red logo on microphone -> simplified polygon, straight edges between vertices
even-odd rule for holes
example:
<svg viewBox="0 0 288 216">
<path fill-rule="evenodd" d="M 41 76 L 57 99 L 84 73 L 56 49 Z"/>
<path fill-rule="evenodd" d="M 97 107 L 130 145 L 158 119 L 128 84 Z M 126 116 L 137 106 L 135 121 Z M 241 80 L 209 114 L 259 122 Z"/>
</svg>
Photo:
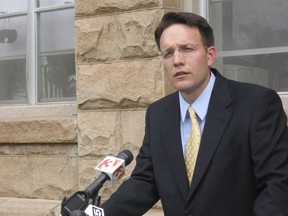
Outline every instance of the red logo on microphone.
<svg viewBox="0 0 288 216">
<path fill-rule="evenodd" d="M 116 179 L 122 178 L 123 174 L 124 176 L 125 171 L 123 166 L 118 167 L 120 168 L 116 168 L 118 169 L 114 171 L 116 172 L 113 173 L 113 178 Z"/>
<path fill-rule="evenodd" d="M 111 182 L 113 182 L 113 180 L 119 179 L 124 175 L 125 169 L 125 161 L 122 159 L 114 157 L 108 156 L 102 160 L 96 167 L 95 169 L 99 171 L 108 175 L 110 179 Z"/>
<path fill-rule="evenodd" d="M 113 167 L 117 166 L 117 163 L 122 161 L 117 159 L 117 158 L 110 157 L 105 159 L 96 167 L 101 170 L 104 169 L 109 169 Z"/>
</svg>

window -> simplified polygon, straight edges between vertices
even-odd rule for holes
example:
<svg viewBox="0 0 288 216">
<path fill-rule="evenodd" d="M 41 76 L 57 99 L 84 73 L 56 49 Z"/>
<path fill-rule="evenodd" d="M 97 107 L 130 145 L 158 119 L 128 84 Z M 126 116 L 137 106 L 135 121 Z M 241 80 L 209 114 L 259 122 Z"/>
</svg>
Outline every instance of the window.
<svg viewBox="0 0 288 216">
<path fill-rule="evenodd" d="M 38 104 L 50 102 L 75 101 L 76 96 L 76 86 L 74 50 L 74 1 L 50 0 L 0 0 L 0 102 L 1 105 L 12 104 Z"/>
<path fill-rule="evenodd" d="M 286 0 L 252 0 L 204 0 L 197 3 L 191 0 L 184 0 L 184 10 L 194 12 L 208 18 L 209 22 L 214 30 L 216 47 L 218 55 L 216 60 L 214 66 L 220 70 L 226 77 L 240 81 L 255 83 L 272 88 L 282 94 L 288 93 L 288 42 L 287 38 L 288 32 L 288 1 Z"/>
</svg>

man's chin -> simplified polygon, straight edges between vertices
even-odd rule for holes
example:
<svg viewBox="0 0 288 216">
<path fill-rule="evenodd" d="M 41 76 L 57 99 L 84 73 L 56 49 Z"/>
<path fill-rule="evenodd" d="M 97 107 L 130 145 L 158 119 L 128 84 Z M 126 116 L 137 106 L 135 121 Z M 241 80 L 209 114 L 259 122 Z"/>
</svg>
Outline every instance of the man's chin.
<svg viewBox="0 0 288 216">
<path fill-rule="evenodd" d="M 183 85 L 174 85 L 174 87 L 177 91 L 185 93 L 190 92 L 192 88 L 191 86 L 185 85 L 181 84 Z"/>
</svg>

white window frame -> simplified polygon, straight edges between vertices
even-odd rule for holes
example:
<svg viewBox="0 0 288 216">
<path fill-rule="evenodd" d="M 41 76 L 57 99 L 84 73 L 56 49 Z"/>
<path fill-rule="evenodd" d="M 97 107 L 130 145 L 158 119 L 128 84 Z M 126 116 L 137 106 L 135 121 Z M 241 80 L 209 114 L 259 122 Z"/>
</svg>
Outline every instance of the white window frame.
<svg viewBox="0 0 288 216">
<path fill-rule="evenodd" d="M 37 8 L 37 0 L 27 0 L 28 4 L 27 11 L 22 11 L 11 13 L 7 13 L 0 14 L 0 18 L 22 16 L 27 16 L 27 36 L 28 34 L 27 40 L 26 71 L 27 93 L 28 97 L 27 99 L 28 104 L 27 106 L 31 105 L 35 105 L 40 102 L 38 102 L 38 91 L 37 87 L 38 83 L 37 84 L 38 76 L 38 66 L 37 57 L 39 52 L 38 47 L 38 43 L 37 36 L 38 32 L 37 15 L 42 12 L 49 12 L 58 10 L 69 9 L 74 9 L 74 3 L 67 4 L 63 5 L 49 6 L 45 7 Z M 63 103 L 67 103 L 67 101 L 63 101 Z M 75 52 L 75 49 L 70 52 Z M 58 102 L 51 102 L 54 103 L 60 103 Z M 5 106 L 5 104 L 2 105 Z"/>
<path fill-rule="evenodd" d="M 27 16 L 27 32 L 32 32 L 27 39 L 27 53 L 26 57 L 27 61 L 26 68 L 27 90 L 28 98 L 27 104 L 16 105 L 14 104 L 0 104 L 0 120 L 8 118 L 14 118 L 18 119 L 19 117 L 23 118 L 37 116 L 37 118 L 40 116 L 69 116 L 72 118 L 76 115 L 77 111 L 77 104 L 76 100 L 70 101 L 66 101 L 46 103 L 38 103 L 37 94 L 37 83 L 38 75 L 37 71 L 38 69 L 38 65 L 36 57 L 38 55 L 37 36 L 38 29 L 37 26 L 37 14 L 41 12 L 48 11 L 53 11 L 65 9 L 70 9 L 74 8 L 74 3 L 56 6 L 49 6 L 45 7 L 37 8 L 37 2 L 34 0 L 27 0 L 28 4 L 27 11 L 21 11 L 13 13 L 7 13 L 0 14 L 0 18 L 20 16 Z M 75 49 L 72 51 L 75 52 Z"/>
</svg>

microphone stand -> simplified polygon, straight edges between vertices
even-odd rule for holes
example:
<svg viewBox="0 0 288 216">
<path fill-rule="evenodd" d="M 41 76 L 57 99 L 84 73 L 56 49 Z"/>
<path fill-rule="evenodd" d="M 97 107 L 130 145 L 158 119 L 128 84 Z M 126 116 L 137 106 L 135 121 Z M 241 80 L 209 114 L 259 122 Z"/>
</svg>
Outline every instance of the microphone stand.
<svg viewBox="0 0 288 216">
<path fill-rule="evenodd" d="M 78 210 L 84 211 L 89 204 L 89 201 L 92 200 L 92 205 L 96 206 L 100 206 L 101 196 L 98 195 L 98 191 L 94 191 L 94 192 L 92 195 L 92 197 L 86 190 L 84 191 L 79 191 L 75 193 L 70 197 L 67 199 L 65 196 L 61 204 L 61 215 L 64 216 L 70 216 L 70 215 L 73 211 Z"/>
</svg>

